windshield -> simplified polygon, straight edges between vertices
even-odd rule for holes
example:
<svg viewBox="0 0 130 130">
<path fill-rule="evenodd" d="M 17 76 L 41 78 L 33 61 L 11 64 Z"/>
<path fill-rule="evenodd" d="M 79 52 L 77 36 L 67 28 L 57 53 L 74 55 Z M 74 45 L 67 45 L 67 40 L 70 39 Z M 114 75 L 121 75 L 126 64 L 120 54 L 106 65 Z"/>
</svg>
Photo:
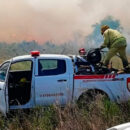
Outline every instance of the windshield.
<svg viewBox="0 0 130 130">
<path fill-rule="evenodd" d="M 10 62 L 5 62 L 7 63 L 3 63 L 0 67 L 0 81 L 3 81 L 4 83 L 7 72 Z"/>
</svg>

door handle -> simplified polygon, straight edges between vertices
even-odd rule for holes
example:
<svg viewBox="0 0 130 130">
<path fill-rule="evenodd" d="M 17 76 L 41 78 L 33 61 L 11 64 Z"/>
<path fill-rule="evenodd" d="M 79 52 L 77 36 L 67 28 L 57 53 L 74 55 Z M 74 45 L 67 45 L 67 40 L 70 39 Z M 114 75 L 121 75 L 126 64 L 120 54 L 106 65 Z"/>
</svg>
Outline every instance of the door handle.
<svg viewBox="0 0 130 130">
<path fill-rule="evenodd" d="M 68 80 L 64 79 L 61 79 L 56 81 L 60 82 L 66 82 Z"/>
</svg>

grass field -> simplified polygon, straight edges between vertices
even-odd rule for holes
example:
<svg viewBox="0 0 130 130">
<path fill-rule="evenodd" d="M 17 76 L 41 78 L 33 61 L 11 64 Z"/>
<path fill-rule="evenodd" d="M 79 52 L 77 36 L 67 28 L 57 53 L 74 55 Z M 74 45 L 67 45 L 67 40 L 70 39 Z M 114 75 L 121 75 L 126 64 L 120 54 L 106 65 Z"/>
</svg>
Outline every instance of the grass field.
<svg viewBox="0 0 130 130">
<path fill-rule="evenodd" d="M 123 104 L 118 105 L 120 104 L 113 103 L 107 100 L 102 101 L 102 97 L 98 96 L 96 100 L 97 101 L 92 102 L 87 109 L 79 109 L 76 104 L 71 105 L 69 104 L 63 109 L 62 107 L 62 109 L 58 106 L 54 105 L 44 109 L 40 107 L 34 109 L 27 112 L 24 112 L 21 110 L 13 112 L 13 114 L 9 115 L 8 118 L 0 117 L 0 129 L 3 130 L 104 130 L 112 126 L 113 126 L 130 121 L 130 102 Z"/>
</svg>

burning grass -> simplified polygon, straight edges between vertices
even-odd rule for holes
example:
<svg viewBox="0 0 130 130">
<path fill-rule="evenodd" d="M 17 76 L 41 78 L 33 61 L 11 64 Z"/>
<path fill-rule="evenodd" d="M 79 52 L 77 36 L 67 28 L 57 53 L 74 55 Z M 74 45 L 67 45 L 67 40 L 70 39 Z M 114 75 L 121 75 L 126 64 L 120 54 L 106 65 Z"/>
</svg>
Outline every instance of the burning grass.
<svg viewBox="0 0 130 130">
<path fill-rule="evenodd" d="M 1 116 L 0 119 L 0 128 L 3 130 L 104 130 L 109 127 L 130 121 L 130 102 L 124 103 L 126 104 L 121 104 L 119 105 L 115 103 L 113 103 L 107 100 L 102 101 L 101 97 L 99 95 L 96 100 L 97 101 L 92 102 L 87 109 L 79 109 L 76 104 L 68 104 L 64 109 L 56 105 L 46 108 L 39 107 L 25 112 L 21 110 L 15 111 L 15 115 L 14 113 L 7 118 L 5 118 Z"/>
</svg>

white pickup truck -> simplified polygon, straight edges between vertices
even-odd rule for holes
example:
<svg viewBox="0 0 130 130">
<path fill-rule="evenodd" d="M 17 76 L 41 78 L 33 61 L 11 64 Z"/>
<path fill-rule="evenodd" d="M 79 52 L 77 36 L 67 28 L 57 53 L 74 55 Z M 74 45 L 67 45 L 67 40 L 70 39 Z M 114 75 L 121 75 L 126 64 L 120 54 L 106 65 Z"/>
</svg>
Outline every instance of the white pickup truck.
<svg viewBox="0 0 130 130">
<path fill-rule="evenodd" d="M 33 51 L 30 55 L 23 56 L 19 56 L 11 59 L 1 64 L 0 69 L 0 111 L 4 114 L 8 113 L 12 109 L 17 109 L 32 108 L 36 106 L 47 106 L 53 104 L 58 101 L 59 104 L 64 106 L 67 102 L 79 100 L 84 94 L 89 93 L 93 90 L 97 92 L 106 94 L 110 100 L 119 102 L 126 101 L 130 99 L 130 74 L 111 74 L 113 73 L 105 74 L 99 74 L 77 75 L 74 72 L 74 65 L 71 58 L 69 56 L 61 55 L 41 54 L 37 51 Z"/>
</svg>

